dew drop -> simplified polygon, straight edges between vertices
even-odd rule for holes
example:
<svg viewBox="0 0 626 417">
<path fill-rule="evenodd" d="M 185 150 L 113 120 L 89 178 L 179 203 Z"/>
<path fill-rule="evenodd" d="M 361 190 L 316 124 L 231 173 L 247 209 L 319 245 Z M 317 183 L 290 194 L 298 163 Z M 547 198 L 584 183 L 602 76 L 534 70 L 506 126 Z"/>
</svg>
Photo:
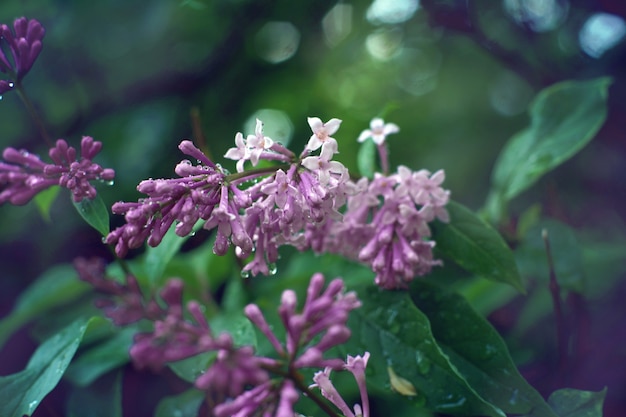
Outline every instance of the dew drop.
<svg viewBox="0 0 626 417">
<path fill-rule="evenodd" d="M 417 350 L 415 354 L 416 363 L 418 367 L 419 372 L 423 375 L 427 375 L 430 370 L 431 366 L 431 362 L 422 351 L 418 350 Z"/>
<path fill-rule="evenodd" d="M 104 183 L 108 186 L 113 186 L 114 184 L 114 180 L 110 180 L 108 181 L 107 181 Z"/>
<path fill-rule="evenodd" d="M 275 275 L 277 272 L 277 267 L 276 263 L 271 263 L 268 265 L 269 275 L 271 276 Z"/>
<path fill-rule="evenodd" d="M 9 82 L 8 84 L 9 88 L 13 88 L 14 87 L 14 83 L 13 82 Z"/>
<path fill-rule="evenodd" d="M 3 96 L 1 94 L 0 97 L 0 101 L 3 100 Z"/>
<path fill-rule="evenodd" d="M 519 391 L 518 389 L 514 389 L 512 394 L 509 400 L 509 403 L 514 406 L 515 405 L 518 403 Z"/>
<path fill-rule="evenodd" d="M 247 270 L 242 270 L 241 273 L 241 277 L 245 279 L 249 278 L 250 276 L 250 272 Z"/>
</svg>

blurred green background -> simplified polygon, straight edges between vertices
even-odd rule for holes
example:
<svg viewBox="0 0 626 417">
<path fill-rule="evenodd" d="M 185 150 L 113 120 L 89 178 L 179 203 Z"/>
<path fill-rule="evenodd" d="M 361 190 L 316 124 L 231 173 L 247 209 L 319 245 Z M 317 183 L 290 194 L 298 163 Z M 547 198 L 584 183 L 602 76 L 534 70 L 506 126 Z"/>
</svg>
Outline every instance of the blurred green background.
<svg viewBox="0 0 626 417">
<path fill-rule="evenodd" d="M 488 193 L 492 164 L 506 140 L 528 123 L 526 108 L 538 90 L 559 81 L 609 75 L 615 80 L 610 92 L 609 120 L 593 143 L 514 202 L 513 217 L 535 202 L 542 203 L 543 212 L 598 238 L 624 242 L 626 199 L 625 143 L 624 138 L 626 4 L 621 1 L 547 0 L 376 0 L 372 1 L 162 0 L 155 1 L 5 0 L 0 5 L 0 22 L 8 24 L 21 15 L 39 20 L 46 29 L 43 52 L 24 81 L 25 90 L 38 108 L 52 136 L 79 146 L 81 135 L 89 135 L 105 144 L 96 162 L 116 170 L 115 186 L 98 188 L 108 206 L 118 200 L 133 201 L 140 197 L 135 187 L 142 179 L 174 176 L 173 167 L 183 156 L 176 147 L 182 139 L 193 138 L 192 111 L 196 110 L 207 145 L 215 160 L 234 170 L 234 161 L 220 161 L 238 131 L 253 133 L 255 117 L 264 120 L 266 134 L 299 152 L 311 135 L 306 117 L 339 118 L 344 120 L 337 135 L 341 153 L 336 157 L 352 170 L 356 170 L 357 136 L 376 115 L 399 125 L 401 132 L 389 138 L 391 165 L 404 164 L 414 169 L 445 170 L 453 198 L 474 209 L 480 209 Z M 46 221 L 32 202 L 24 207 L 0 206 L 0 269 L 2 288 L 0 315 L 7 313 L 16 295 L 43 270 L 55 263 L 71 261 L 75 256 L 107 255 L 96 232 L 86 227 L 76 214 L 67 194 L 61 193 Z M 0 102 L 0 147 L 26 148 L 47 158 L 46 147 L 16 94 L 6 93 Z"/>
</svg>

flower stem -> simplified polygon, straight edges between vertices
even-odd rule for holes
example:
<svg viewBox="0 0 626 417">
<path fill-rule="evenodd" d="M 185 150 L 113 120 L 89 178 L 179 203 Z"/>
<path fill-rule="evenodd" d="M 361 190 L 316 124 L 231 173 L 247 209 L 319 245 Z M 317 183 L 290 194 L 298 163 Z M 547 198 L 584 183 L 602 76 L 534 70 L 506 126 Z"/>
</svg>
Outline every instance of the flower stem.
<svg viewBox="0 0 626 417">
<path fill-rule="evenodd" d="M 342 414 L 337 413 L 334 409 L 317 394 L 309 389 L 303 382 L 303 378 L 301 374 L 296 371 L 297 370 L 290 369 L 288 376 L 294 383 L 298 389 L 319 406 L 321 410 L 325 412 L 328 416 L 333 417 L 340 417 Z"/>
<path fill-rule="evenodd" d="M 289 168 L 290 164 L 283 164 L 274 166 L 247 170 L 243 172 L 227 175 L 224 179 L 225 182 L 228 183 L 241 179 L 249 177 L 253 177 L 265 174 L 270 173 L 276 172 L 277 170 L 285 168 Z"/>
<path fill-rule="evenodd" d="M 34 122 L 38 129 L 41 136 L 48 146 L 52 148 L 54 145 L 52 140 L 46 129 L 42 120 L 35 108 L 32 102 L 28 97 L 23 87 L 19 81 L 15 81 L 15 89 L 18 95 L 24 104 L 30 116 Z"/>
<path fill-rule="evenodd" d="M 383 175 L 387 176 L 389 172 L 388 152 L 385 141 L 379 145 L 377 145 L 377 148 L 379 155 L 381 166 L 382 173 Z"/>
<path fill-rule="evenodd" d="M 568 349 L 567 345 L 568 333 L 564 316 L 560 292 L 560 287 L 557 280 L 554 265 L 549 239 L 548 232 L 545 228 L 542 231 L 542 237 L 544 241 L 548 261 L 550 281 L 549 286 L 553 301 L 556 324 L 557 338 L 559 377 L 563 378 L 563 372 L 566 368 L 567 363 Z"/>
</svg>

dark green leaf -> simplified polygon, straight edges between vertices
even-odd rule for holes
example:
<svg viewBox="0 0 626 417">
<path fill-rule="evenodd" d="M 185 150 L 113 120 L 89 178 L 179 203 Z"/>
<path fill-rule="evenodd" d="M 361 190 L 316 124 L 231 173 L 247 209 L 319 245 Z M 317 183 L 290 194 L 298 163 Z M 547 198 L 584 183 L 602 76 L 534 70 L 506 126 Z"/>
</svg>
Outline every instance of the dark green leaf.
<svg viewBox="0 0 626 417">
<path fill-rule="evenodd" d="M 84 386 L 88 385 L 107 372 L 124 364 L 129 361 L 129 351 L 133 341 L 133 337 L 137 332 L 136 327 L 125 327 L 112 337 L 107 339 L 83 352 L 72 363 L 67 370 L 66 377 L 71 381 L 77 385 Z"/>
<path fill-rule="evenodd" d="M 222 333 L 229 333 L 232 337 L 235 345 L 242 346 L 247 345 L 256 346 L 257 340 L 254 326 L 252 324 L 247 317 L 243 313 L 241 309 L 237 312 L 219 315 L 210 320 L 210 325 L 215 335 L 218 335 Z"/>
<path fill-rule="evenodd" d="M 605 387 L 602 391 L 596 392 L 584 391 L 572 389 L 563 389 L 553 392 L 549 397 L 548 402 L 555 412 L 561 417 L 602 417 L 603 402 L 606 394 L 607 389 Z"/>
<path fill-rule="evenodd" d="M 189 237 L 180 237 L 175 232 L 175 227 L 171 227 L 164 236 L 160 244 L 155 247 L 147 246 L 145 257 L 145 271 L 148 281 L 151 285 L 155 285 L 161 278 L 168 264 L 177 253 L 182 245 Z M 199 224 L 194 227 L 195 230 L 199 225 Z"/>
<path fill-rule="evenodd" d="M 452 260 L 468 271 L 476 275 L 490 280 L 507 283 L 523 293 L 525 292 L 512 252 L 497 231 L 467 208 L 458 203 L 450 201 L 446 207 L 450 215 L 450 222 L 446 224 L 437 222 L 432 225 L 434 238 L 437 252 Z"/>
<path fill-rule="evenodd" d="M 257 343 L 256 334 L 253 326 L 247 318 L 241 312 L 218 315 L 210 321 L 210 326 L 214 335 L 219 335 L 222 333 L 230 333 L 236 346 L 241 346 L 248 345 L 256 347 Z M 216 352 L 207 352 L 179 361 L 173 362 L 168 365 L 179 377 L 189 382 L 193 382 L 199 376 L 205 372 L 215 358 Z"/>
<path fill-rule="evenodd" d="M 454 367 L 481 397 L 508 414 L 525 414 L 534 410 L 536 416 L 555 417 L 539 393 L 528 384 L 518 372 L 505 344 L 496 331 L 486 320 L 472 309 L 463 297 L 452 293 L 447 293 L 440 288 L 421 280 L 416 280 L 411 287 L 412 299 L 417 307 L 428 317 L 434 338 Z"/>
<path fill-rule="evenodd" d="M 415 388 L 416 396 L 412 397 L 416 404 L 437 412 L 456 415 L 505 417 L 503 411 L 482 398 L 459 371 L 442 350 L 433 336 L 428 319 L 412 302 L 408 293 L 383 291 L 376 287 L 370 286 L 359 290 L 359 297 L 363 303 L 362 307 L 354 311 L 350 317 L 349 325 L 353 332 L 350 342 L 345 348 L 348 354 L 355 355 L 369 351 L 371 355 L 367 367 L 368 386 L 381 388 L 386 387 L 391 390 L 388 367 L 393 370 L 397 376 L 406 380 Z"/>
<path fill-rule="evenodd" d="M 55 387 L 63 375 L 78 347 L 89 323 L 94 320 L 102 320 L 98 318 L 88 320 L 79 319 L 40 345 L 34 353 L 23 371 L 8 376 L 0 377 L 0 415 L 8 417 L 20 417 L 32 414 L 45 396 Z"/>
<path fill-rule="evenodd" d="M 357 158 L 357 165 L 361 176 L 369 178 L 373 178 L 374 174 L 376 170 L 376 160 L 377 156 L 376 145 L 373 140 L 367 140 L 363 143 L 362 143 L 358 151 Z"/>
<path fill-rule="evenodd" d="M 77 273 L 71 265 L 60 265 L 49 269 L 24 291 L 20 295 L 11 313 L 0 322 L 0 347 L 9 336 L 17 329 L 34 318 L 54 308 L 76 299 L 81 295 L 89 291 L 91 287 L 78 279 Z"/>
<path fill-rule="evenodd" d="M 174 416 L 179 417 L 195 417 L 198 415 L 198 411 L 205 397 L 205 393 L 196 389 L 190 389 L 178 395 L 166 397 L 161 400 L 158 405 L 155 413 L 155 417 L 170 417 Z"/>
<path fill-rule="evenodd" d="M 122 417 L 122 372 L 118 371 L 106 375 L 86 387 L 74 387 L 69 396 L 67 407 L 67 417 Z"/>
<path fill-rule="evenodd" d="M 604 122 L 607 114 L 607 93 L 611 80 L 605 77 L 589 81 L 567 81 L 549 87 L 540 92 L 530 107 L 531 126 L 512 137 L 505 146 L 497 161 L 492 175 L 493 189 L 492 200 L 499 200 L 503 204 L 515 197 L 535 183 L 540 177 L 573 156 L 592 139 Z"/>
<path fill-rule="evenodd" d="M 242 279 L 239 277 L 235 277 L 226 282 L 226 290 L 225 288 L 222 304 L 225 313 L 241 312 L 245 306 L 246 300 L 246 294 Z"/>
<path fill-rule="evenodd" d="M 562 288 L 580 292 L 584 291 L 584 268 L 582 252 L 573 229 L 566 225 L 554 220 L 544 220 L 526 232 L 526 236 L 515 252 L 517 263 L 522 275 L 547 282 L 549 278 L 549 269 L 545 245 L 542 235 L 543 229 L 547 231 L 552 255 L 556 278 Z"/>
<path fill-rule="evenodd" d="M 179 361 L 169 363 L 168 365 L 177 376 L 186 381 L 192 383 L 207 370 L 214 360 L 217 354 L 215 351 L 202 353 Z"/>
<path fill-rule="evenodd" d="M 54 186 L 40 192 L 34 197 L 34 201 L 42 217 L 45 221 L 50 222 L 50 209 L 58 194 L 60 190 L 60 186 Z"/>
<path fill-rule="evenodd" d="M 84 198 L 81 202 L 77 203 L 73 201 L 73 203 L 78 212 L 88 224 L 105 236 L 109 233 L 110 229 L 109 218 L 109 212 L 102 199 L 98 195 L 93 199 Z"/>
</svg>

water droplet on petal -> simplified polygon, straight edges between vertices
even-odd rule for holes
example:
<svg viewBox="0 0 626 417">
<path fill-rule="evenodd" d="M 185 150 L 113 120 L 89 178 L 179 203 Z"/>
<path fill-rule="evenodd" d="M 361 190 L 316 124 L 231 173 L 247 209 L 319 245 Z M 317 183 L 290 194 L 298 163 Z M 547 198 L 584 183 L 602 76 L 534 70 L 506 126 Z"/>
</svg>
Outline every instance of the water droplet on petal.
<svg viewBox="0 0 626 417">
<path fill-rule="evenodd" d="M 12 88 L 14 87 L 14 83 L 13 82 L 9 82 L 8 85 L 11 89 Z"/>
<path fill-rule="evenodd" d="M 271 263 L 268 265 L 269 275 L 273 276 L 274 275 L 277 273 L 277 267 L 276 263 Z"/>
<path fill-rule="evenodd" d="M 250 272 L 247 270 L 242 270 L 241 273 L 241 277 L 245 279 L 249 278 L 250 276 Z"/>
</svg>

